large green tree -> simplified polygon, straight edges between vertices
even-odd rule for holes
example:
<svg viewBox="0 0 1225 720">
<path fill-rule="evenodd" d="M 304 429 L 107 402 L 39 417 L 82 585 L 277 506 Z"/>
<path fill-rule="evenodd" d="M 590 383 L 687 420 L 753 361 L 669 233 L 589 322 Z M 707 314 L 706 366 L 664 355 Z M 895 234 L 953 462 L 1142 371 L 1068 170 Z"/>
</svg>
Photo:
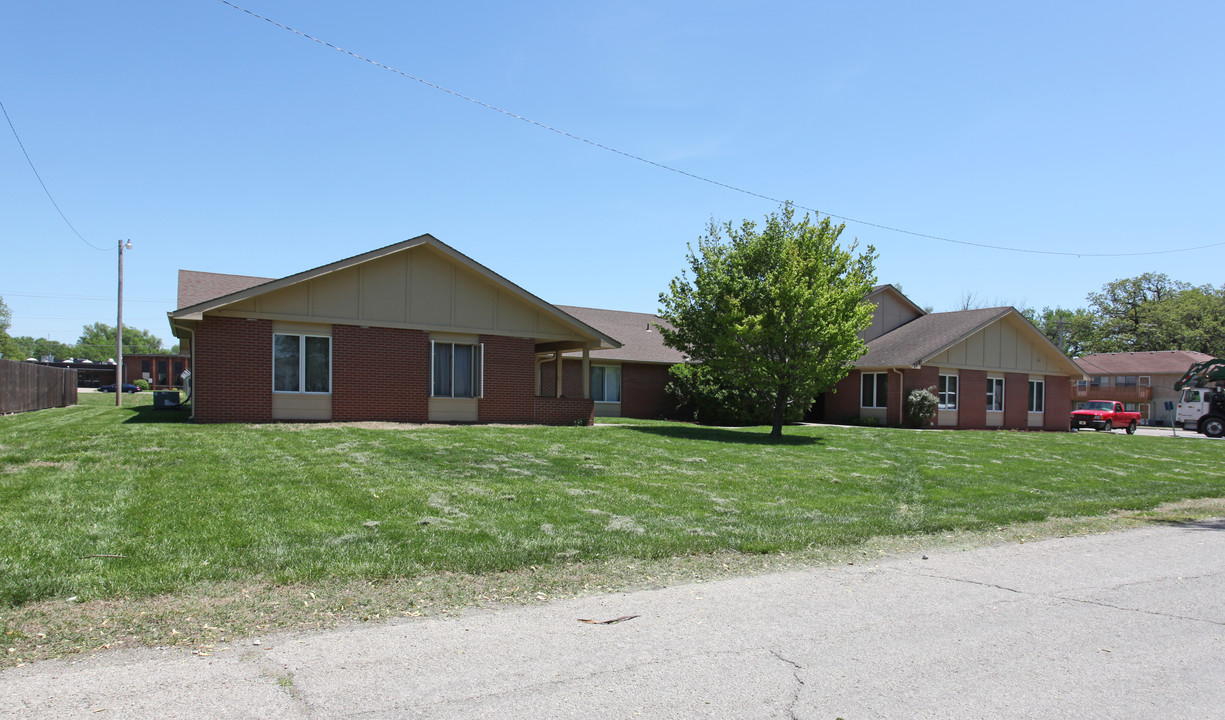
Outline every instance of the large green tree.
<svg viewBox="0 0 1225 720">
<path fill-rule="evenodd" d="M 116 328 L 100 322 L 84 326 L 75 348 L 76 356 L 94 361 L 103 361 L 116 356 Z M 125 324 L 123 332 L 123 346 L 125 354 L 150 353 L 166 353 L 162 340 L 146 330 L 130 327 Z"/>
<path fill-rule="evenodd" d="M 1059 307 L 1053 308 L 1045 307 L 1039 312 L 1031 309 L 1022 312 L 1043 334 L 1068 355 L 1073 357 L 1095 352 L 1099 342 L 1098 318 L 1088 310 L 1081 308 L 1071 310 Z"/>
<path fill-rule="evenodd" d="M 9 337 L 8 344 L 9 350 L 5 352 L 5 357 L 15 360 L 23 360 L 29 358 L 40 359 L 47 356 L 51 356 L 58 360 L 76 356 L 75 347 L 70 345 L 44 338 L 36 338 L 28 336 Z"/>
<path fill-rule="evenodd" d="M 1177 329 L 1165 320 L 1162 307 L 1191 286 L 1186 283 L 1172 280 L 1166 275 L 1159 273 L 1145 273 L 1136 277 L 1121 279 L 1105 284 L 1100 291 L 1087 295 L 1091 310 L 1098 316 L 1100 342 L 1097 352 L 1117 352 L 1180 349 Z"/>
<path fill-rule="evenodd" d="M 0 355 L 7 358 L 12 354 L 13 350 L 8 333 L 11 326 L 12 315 L 10 310 L 3 300 L 0 296 Z M 11 358 L 14 359 L 22 359 L 20 358 Z"/>
<path fill-rule="evenodd" d="M 784 416 L 791 405 L 809 406 L 816 396 L 844 377 L 852 362 L 867 350 L 858 333 L 870 325 L 874 309 L 864 301 L 875 281 L 873 247 L 856 256 L 857 243 L 844 250 L 837 241 L 845 226 L 832 224 L 828 217 L 813 221 L 807 214 L 796 220 L 794 207 L 787 202 L 760 227 L 746 219 L 739 227 L 711 222 L 695 253 L 691 244 L 687 255 L 688 271 L 673 279 L 667 292 L 660 294 L 661 317 L 673 327 L 660 329 L 664 342 L 702 364 L 711 377 L 725 387 L 753 398 L 771 409 L 773 437 L 781 437 Z"/>
</svg>

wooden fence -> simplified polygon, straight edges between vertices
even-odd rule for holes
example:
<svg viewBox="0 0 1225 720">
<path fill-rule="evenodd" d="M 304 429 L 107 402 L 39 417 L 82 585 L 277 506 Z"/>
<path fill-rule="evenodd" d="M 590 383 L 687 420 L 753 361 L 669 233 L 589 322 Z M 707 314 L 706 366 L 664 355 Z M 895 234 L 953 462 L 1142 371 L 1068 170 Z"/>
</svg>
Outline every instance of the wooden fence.
<svg viewBox="0 0 1225 720">
<path fill-rule="evenodd" d="M 73 405 L 77 403 L 77 370 L 0 359 L 0 415 L 18 412 Z"/>
</svg>

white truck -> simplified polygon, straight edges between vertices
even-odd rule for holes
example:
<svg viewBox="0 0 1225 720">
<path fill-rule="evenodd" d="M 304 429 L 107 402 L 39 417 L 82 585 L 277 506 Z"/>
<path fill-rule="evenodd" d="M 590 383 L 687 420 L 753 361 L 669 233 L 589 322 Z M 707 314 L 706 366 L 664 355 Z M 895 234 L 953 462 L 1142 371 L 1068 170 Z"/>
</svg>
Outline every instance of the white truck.
<svg viewBox="0 0 1225 720">
<path fill-rule="evenodd" d="M 1225 435 L 1225 359 L 1213 359 L 1193 364 L 1180 380 L 1175 383 L 1175 389 L 1182 391 L 1176 410 L 1175 424 L 1189 430 L 1193 430 L 1213 438 L 1219 438 Z"/>
</svg>

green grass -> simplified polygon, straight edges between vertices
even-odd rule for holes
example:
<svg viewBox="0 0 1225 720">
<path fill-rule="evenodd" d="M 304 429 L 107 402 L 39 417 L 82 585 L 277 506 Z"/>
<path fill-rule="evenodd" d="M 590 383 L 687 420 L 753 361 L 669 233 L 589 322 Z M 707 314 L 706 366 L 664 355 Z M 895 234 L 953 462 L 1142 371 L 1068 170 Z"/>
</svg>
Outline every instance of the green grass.
<svg viewBox="0 0 1225 720">
<path fill-rule="evenodd" d="M 1151 507 L 1171 500 L 1225 495 L 1225 466 L 1221 443 L 1112 435 L 991 432 L 918 432 L 889 429 L 795 427 L 776 445 L 763 429 L 731 430 L 662 423 L 619 424 L 593 428 L 391 426 L 378 428 L 319 425 L 185 425 L 180 412 L 154 412 L 146 405 L 115 409 L 106 397 L 84 395 L 84 406 L 0 418 L 0 604 L 13 606 L 50 597 L 98 598 L 166 593 L 203 581 L 261 578 L 284 584 L 336 577 L 402 577 L 442 571 L 488 573 L 560 561 L 618 556 L 649 558 L 721 551 L 767 553 L 860 542 L 872 536 L 927 533 Z"/>
<path fill-rule="evenodd" d="M 951 432 L 829 427 L 788 428 L 782 442 L 770 442 L 767 428 L 733 430 L 644 421 L 591 427 L 304 425 L 192 425 L 181 411 L 152 411 L 148 393 L 115 408 L 113 396 L 83 394 L 81 406 L 0 417 L 0 608 L 13 610 L 65 599 L 110 603 L 248 587 L 338 588 L 460 575 L 477 578 L 603 563 L 672 562 L 675 557 L 767 557 L 860 545 L 874 539 L 969 532 L 1043 520 L 1149 509 L 1179 499 L 1225 497 L 1225 444 L 1213 441 L 1087 433 Z"/>
</svg>

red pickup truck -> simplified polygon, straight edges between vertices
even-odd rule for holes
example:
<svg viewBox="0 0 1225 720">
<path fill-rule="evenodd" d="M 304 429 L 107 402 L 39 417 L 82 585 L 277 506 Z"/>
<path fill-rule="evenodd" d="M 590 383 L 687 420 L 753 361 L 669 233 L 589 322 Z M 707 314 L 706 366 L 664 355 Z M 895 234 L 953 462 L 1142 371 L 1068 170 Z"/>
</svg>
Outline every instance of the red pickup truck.
<svg viewBox="0 0 1225 720">
<path fill-rule="evenodd" d="M 1134 434 L 1141 417 L 1139 412 L 1127 412 L 1122 402 L 1112 401 L 1090 401 L 1085 403 L 1082 408 L 1071 412 L 1070 417 L 1070 426 L 1074 431 L 1082 428 L 1091 427 L 1098 431 L 1109 431 L 1119 428 L 1125 428 L 1128 434 Z"/>
</svg>

